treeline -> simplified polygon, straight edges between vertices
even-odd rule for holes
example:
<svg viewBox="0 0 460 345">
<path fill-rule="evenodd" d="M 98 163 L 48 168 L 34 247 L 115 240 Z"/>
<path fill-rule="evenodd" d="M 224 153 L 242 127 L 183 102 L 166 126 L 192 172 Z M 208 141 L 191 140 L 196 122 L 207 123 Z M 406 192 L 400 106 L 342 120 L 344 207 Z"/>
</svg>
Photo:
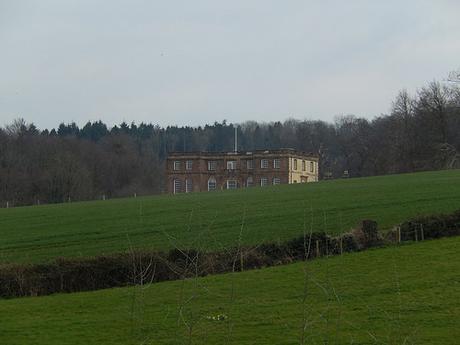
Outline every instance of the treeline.
<svg viewBox="0 0 460 345">
<path fill-rule="evenodd" d="M 41 130 L 20 119 L 0 129 L 0 207 L 19 205 L 60 202 L 159 193 L 164 190 L 164 164 L 168 151 L 228 151 L 233 149 L 235 125 L 224 122 L 202 127 L 171 127 L 163 128 L 150 124 L 123 124 L 109 128 L 102 122 L 89 122 L 80 129 L 75 123 L 61 124 L 57 129 Z M 284 122 L 260 123 L 250 121 L 238 125 L 238 149 L 243 150 L 290 148 L 320 154 L 320 178 L 339 178 L 345 176 L 356 177 L 427 170 L 455 168 L 460 166 L 460 93 L 458 89 L 434 82 L 421 89 L 413 96 L 402 90 L 393 103 L 390 114 L 382 115 L 370 120 L 353 116 L 338 117 L 333 123 L 309 120 L 301 121 L 291 119 Z"/>
</svg>

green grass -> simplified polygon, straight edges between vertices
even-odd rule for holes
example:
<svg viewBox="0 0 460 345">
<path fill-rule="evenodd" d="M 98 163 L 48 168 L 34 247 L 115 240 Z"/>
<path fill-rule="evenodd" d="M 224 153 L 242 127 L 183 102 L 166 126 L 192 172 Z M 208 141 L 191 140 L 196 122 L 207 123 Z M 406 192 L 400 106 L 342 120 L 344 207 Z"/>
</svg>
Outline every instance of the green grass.
<svg viewBox="0 0 460 345">
<path fill-rule="evenodd" d="M 116 252 L 125 250 L 130 246 L 152 249 L 162 249 L 174 247 L 203 247 L 207 249 L 217 249 L 223 246 L 235 245 L 240 231 L 240 225 L 244 219 L 243 243 L 255 244 L 265 240 L 283 240 L 290 239 L 302 233 L 304 220 L 308 225 L 313 221 L 315 231 L 325 230 L 331 233 L 337 233 L 349 229 L 362 219 L 375 219 L 383 230 L 414 215 L 439 212 L 449 212 L 460 208 L 460 170 L 446 171 L 329 181 L 303 185 L 289 185 L 233 191 L 170 196 L 166 195 L 149 197 L 4 209 L 0 209 L 0 262 L 38 262 L 50 260 L 58 256 L 82 256 Z"/>
<path fill-rule="evenodd" d="M 22 344 L 50 345 L 81 344 L 239 344 L 300 344 L 304 314 L 308 321 L 305 332 L 307 344 L 455 344 L 460 338 L 460 261 L 458 257 L 460 237 L 380 249 L 259 270 L 182 281 L 166 282 L 143 287 L 121 288 L 84 293 L 6 300 L 0 300 L 0 343 L 9 345 Z M 229 317 L 226 321 L 210 321 L 205 317 L 222 313 Z M 305 277 L 308 277 L 305 296 L 303 292 Z"/>
</svg>

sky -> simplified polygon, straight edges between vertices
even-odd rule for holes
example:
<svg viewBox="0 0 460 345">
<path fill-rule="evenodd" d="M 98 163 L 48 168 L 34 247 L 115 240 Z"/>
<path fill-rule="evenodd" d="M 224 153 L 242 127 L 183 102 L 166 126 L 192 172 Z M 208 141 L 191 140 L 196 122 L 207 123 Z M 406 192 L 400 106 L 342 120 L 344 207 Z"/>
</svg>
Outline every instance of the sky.
<svg viewBox="0 0 460 345">
<path fill-rule="evenodd" d="M 110 125 L 126 122 L 197 126 L 224 120 L 235 124 L 250 120 L 270 122 L 290 118 L 332 121 L 336 116 L 352 114 L 370 119 L 390 111 L 392 102 L 401 88 L 413 93 L 433 80 L 443 81 L 451 70 L 460 68 L 460 0 L 357 1 L 265 0 L 197 0 L 191 1 L 121 0 L 0 0 L 0 127 L 20 117 L 42 129 L 57 127 L 61 122 L 82 125 L 89 121 L 101 120 Z"/>
</svg>

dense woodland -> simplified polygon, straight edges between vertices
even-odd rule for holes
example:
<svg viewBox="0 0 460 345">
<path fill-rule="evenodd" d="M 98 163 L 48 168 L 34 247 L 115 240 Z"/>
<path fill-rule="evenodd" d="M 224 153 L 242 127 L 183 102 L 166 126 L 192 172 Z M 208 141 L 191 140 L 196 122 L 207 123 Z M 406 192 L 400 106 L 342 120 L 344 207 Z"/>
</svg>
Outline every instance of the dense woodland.
<svg viewBox="0 0 460 345">
<path fill-rule="evenodd" d="M 163 128 L 150 124 L 123 124 L 109 128 L 102 122 L 89 122 L 80 129 L 75 123 L 61 124 L 57 129 L 41 130 L 23 120 L 19 119 L 0 129 L 0 206 L 5 207 L 7 203 L 11 206 L 45 203 L 51 203 L 159 193 L 164 190 L 164 164 L 168 151 L 227 151 L 233 149 L 235 124 L 216 123 L 202 127 L 171 127 Z M 371 120 L 350 115 L 338 117 L 334 123 L 311 120 L 287 120 L 283 122 L 261 123 L 250 121 L 237 125 L 239 139 L 237 147 L 241 150 L 292 148 L 320 155 L 320 178 L 342 178 L 345 170 L 352 177 L 398 173 L 427 170 L 458 168 L 460 164 L 460 93 L 458 88 L 432 82 L 412 96 L 402 90 L 393 103 L 391 113 L 379 116 Z"/>
</svg>

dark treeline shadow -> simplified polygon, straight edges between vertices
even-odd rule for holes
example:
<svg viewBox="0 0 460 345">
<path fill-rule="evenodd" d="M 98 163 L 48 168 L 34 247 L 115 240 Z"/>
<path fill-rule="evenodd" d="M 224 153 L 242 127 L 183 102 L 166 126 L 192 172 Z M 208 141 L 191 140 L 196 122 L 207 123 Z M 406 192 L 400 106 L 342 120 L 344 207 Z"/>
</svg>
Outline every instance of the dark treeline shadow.
<svg viewBox="0 0 460 345">
<path fill-rule="evenodd" d="M 402 90 L 393 102 L 390 114 L 382 115 L 370 120 L 351 115 L 338 117 L 333 123 L 316 120 L 287 120 L 283 122 L 261 123 L 250 121 L 236 125 L 225 121 L 202 127 L 161 127 L 150 124 L 123 124 L 109 128 L 101 121 L 89 122 L 80 129 L 75 123 L 61 124 L 57 129 L 41 130 L 20 118 L 0 129 L 0 207 L 48 203 L 161 193 L 164 189 L 164 164 L 168 151 L 232 151 L 234 143 L 234 127 L 238 128 L 238 150 L 291 148 L 320 155 L 320 178 L 339 178 L 343 176 L 355 177 L 443 169 L 458 168 L 460 164 L 460 93 L 458 89 L 432 82 L 412 96 Z"/>
</svg>

